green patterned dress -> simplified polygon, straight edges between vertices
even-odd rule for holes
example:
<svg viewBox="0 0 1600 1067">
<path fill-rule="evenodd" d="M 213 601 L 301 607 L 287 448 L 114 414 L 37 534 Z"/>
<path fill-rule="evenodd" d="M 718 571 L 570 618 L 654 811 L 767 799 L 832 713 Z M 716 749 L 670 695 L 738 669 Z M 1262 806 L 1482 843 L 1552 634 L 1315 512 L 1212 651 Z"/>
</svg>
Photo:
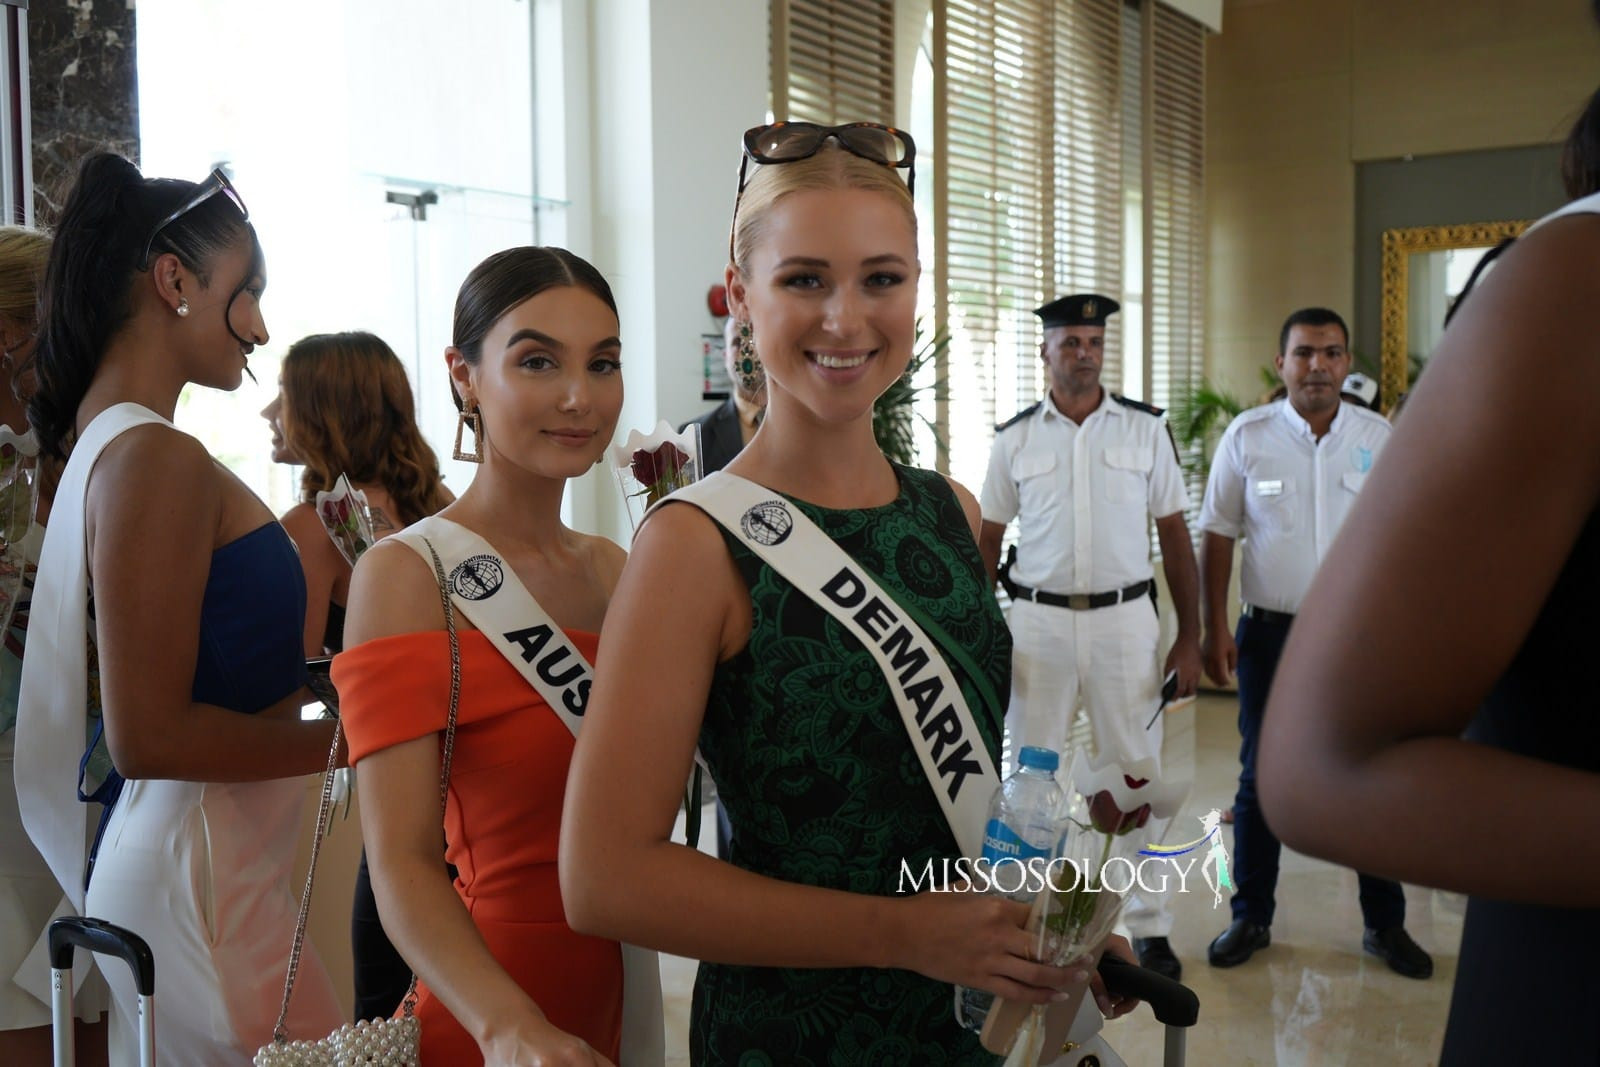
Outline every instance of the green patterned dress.
<svg viewBox="0 0 1600 1067">
<path fill-rule="evenodd" d="M 716 668 L 699 742 L 733 826 L 732 863 L 756 873 L 794 883 L 886 896 L 898 892 L 903 859 L 914 873 L 961 853 L 922 769 L 879 667 L 864 645 L 729 534 L 729 549 L 752 594 L 753 622 L 748 647 Z M 996 1064 L 953 1016 L 953 987 L 902 969 L 790 969 L 705 963 L 699 969 L 691 1007 L 692 1063 L 783 1066 Z M 944 650 L 991 755 L 997 760 L 1010 679 L 1011 642 L 959 502 L 946 481 L 934 472 L 897 467 L 901 490 L 895 502 L 874 509 L 830 510 L 790 500 L 873 576 Z"/>
</svg>

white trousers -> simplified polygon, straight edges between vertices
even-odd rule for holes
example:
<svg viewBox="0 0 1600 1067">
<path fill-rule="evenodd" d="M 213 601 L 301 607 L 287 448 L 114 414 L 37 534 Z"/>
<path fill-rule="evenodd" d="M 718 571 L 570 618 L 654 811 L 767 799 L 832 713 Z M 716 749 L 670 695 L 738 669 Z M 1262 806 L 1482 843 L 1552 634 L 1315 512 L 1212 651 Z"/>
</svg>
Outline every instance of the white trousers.
<svg viewBox="0 0 1600 1067">
<path fill-rule="evenodd" d="M 107 827 L 88 891 L 85 912 L 137 932 L 149 943 L 155 959 L 158 1060 L 171 1064 L 249 1065 L 257 1049 L 270 1041 L 281 999 L 297 908 L 289 883 L 300 826 L 304 779 L 285 779 L 253 783 L 198 783 L 157 780 L 128 781 Z M 308 941 L 303 951 L 289 1022 L 292 1038 L 321 1038 L 344 1022 L 329 976 Z M 131 971 L 114 961 L 102 968 L 112 992 L 110 1040 L 112 1067 L 137 1063 L 136 994 Z"/>
<path fill-rule="evenodd" d="M 1010 743 L 1008 774 L 1023 746 L 1047 747 L 1061 754 L 1063 790 L 1072 788 L 1066 777 L 1074 754 L 1067 751 L 1070 725 L 1081 701 L 1091 726 L 1098 762 L 1125 765 L 1151 758 L 1161 767 L 1166 724 L 1159 719 L 1147 729 L 1160 701 L 1160 623 L 1148 597 L 1107 607 L 1082 611 L 1021 601 L 1012 602 L 1009 619 L 1013 642 L 1013 684 L 1006 722 Z M 1124 905 L 1123 920 L 1132 937 L 1168 936 L 1172 925 L 1171 903 L 1165 894 L 1139 893 L 1136 888 Z M 1174 818 L 1152 819 L 1141 832 L 1153 843 L 1161 843 Z"/>
</svg>

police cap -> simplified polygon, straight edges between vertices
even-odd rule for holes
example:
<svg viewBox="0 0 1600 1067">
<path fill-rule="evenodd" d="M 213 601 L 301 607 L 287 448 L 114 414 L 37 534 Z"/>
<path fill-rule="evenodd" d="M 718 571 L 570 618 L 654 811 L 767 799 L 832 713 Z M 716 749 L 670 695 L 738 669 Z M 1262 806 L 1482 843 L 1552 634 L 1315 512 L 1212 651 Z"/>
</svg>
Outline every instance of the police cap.
<svg viewBox="0 0 1600 1067">
<path fill-rule="evenodd" d="M 1034 311 L 1042 320 L 1043 328 L 1082 326 L 1104 327 L 1109 316 L 1121 310 L 1118 301 L 1102 295 L 1089 293 L 1065 296 L 1044 305 Z"/>
</svg>

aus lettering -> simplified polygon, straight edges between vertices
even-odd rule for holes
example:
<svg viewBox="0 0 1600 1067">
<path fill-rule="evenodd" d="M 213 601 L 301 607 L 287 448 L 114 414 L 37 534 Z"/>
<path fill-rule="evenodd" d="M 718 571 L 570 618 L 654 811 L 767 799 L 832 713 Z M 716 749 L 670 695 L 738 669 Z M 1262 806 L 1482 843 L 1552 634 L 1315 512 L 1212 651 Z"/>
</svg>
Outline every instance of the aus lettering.
<svg viewBox="0 0 1600 1067">
<path fill-rule="evenodd" d="M 541 624 L 505 633 L 503 639 L 516 645 L 524 662 L 533 664 L 538 677 L 549 687 L 562 690 L 561 703 L 573 716 L 582 716 L 585 712 L 591 683 L 588 666 L 570 646 L 564 643 L 558 643 L 547 651 L 555 636 L 551 625 Z"/>
</svg>

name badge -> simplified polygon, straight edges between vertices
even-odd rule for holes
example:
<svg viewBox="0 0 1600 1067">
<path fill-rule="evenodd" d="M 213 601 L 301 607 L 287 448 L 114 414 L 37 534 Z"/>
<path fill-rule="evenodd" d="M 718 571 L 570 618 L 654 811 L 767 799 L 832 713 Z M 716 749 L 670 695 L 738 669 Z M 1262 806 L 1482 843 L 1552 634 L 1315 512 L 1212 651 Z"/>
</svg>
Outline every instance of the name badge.
<svg viewBox="0 0 1600 1067">
<path fill-rule="evenodd" d="M 1259 480 L 1256 484 L 1257 496 L 1277 496 L 1282 494 L 1283 490 L 1283 481 L 1275 479 L 1273 480 Z"/>
</svg>

